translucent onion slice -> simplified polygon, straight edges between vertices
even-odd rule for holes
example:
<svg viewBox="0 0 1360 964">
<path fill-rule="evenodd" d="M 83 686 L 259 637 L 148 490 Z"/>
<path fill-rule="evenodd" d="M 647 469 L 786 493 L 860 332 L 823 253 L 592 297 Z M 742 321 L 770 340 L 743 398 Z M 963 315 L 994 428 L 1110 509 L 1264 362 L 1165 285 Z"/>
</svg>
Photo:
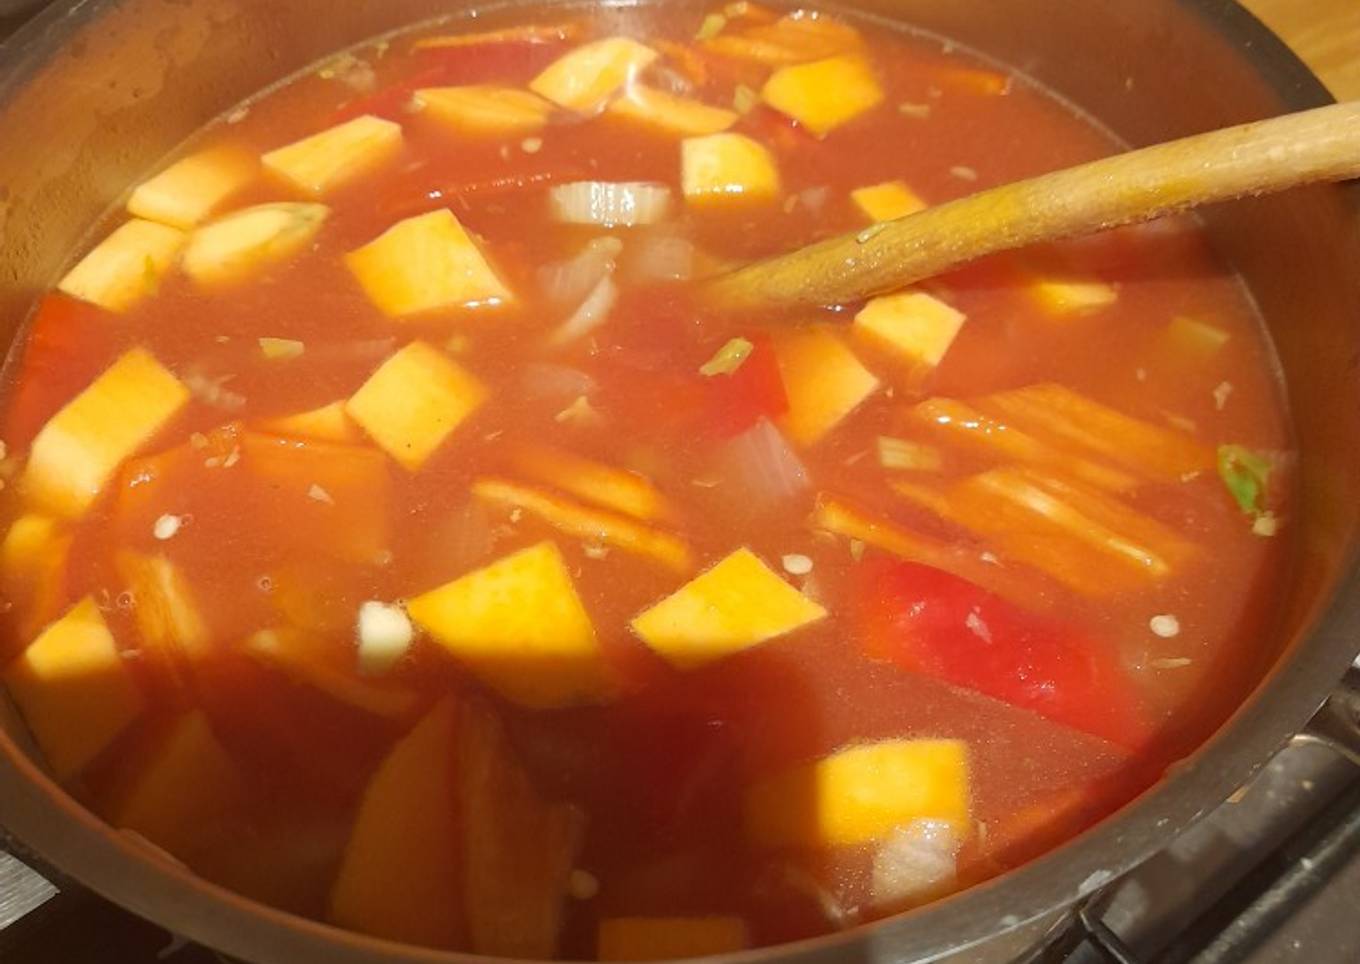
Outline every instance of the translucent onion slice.
<svg viewBox="0 0 1360 964">
<path fill-rule="evenodd" d="M 957 873 L 956 864 L 961 839 L 949 821 L 920 819 L 898 829 L 880 846 L 873 859 L 872 886 L 872 904 L 879 910 L 897 909 L 935 897 L 952 886 Z"/>
<path fill-rule="evenodd" d="M 553 346 L 561 346 L 577 341 L 597 328 L 605 322 L 618 297 L 618 289 L 611 274 L 605 274 L 571 316 L 556 329 L 549 337 L 549 344 Z"/>
<path fill-rule="evenodd" d="M 664 219 L 670 206 L 671 192 L 665 185 L 647 182 L 613 182 L 588 181 L 570 183 L 553 187 L 549 192 L 554 215 L 558 220 L 568 223 L 626 227 L 653 224 Z"/>
<path fill-rule="evenodd" d="M 728 442 L 720 455 L 719 466 L 725 485 L 731 488 L 722 494 L 729 498 L 737 499 L 759 511 L 770 509 L 805 492 L 810 484 L 808 471 L 790 444 L 776 426 L 767 419 L 763 418 L 750 429 Z"/>
<path fill-rule="evenodd" d="M 592 239 L 575 255 L 565 260 L 551 263 L 542 267 L 539 272 L 540 285 L 547 302 L 560 307 L 578 304 L 585 298 L 604 276 L 613 271 L 616 259 L 623 249 L 623 242 L 616 237 L 605 236 Z"/>
</svg>

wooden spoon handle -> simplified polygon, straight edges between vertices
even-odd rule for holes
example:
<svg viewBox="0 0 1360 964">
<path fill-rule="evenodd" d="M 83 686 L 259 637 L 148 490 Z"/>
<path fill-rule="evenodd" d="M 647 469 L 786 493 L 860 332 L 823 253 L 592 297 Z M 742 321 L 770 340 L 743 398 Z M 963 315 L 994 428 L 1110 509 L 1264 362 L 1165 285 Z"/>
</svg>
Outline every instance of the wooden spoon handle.
<svg viewBox="0 0 1360 964">
<path fill-rule="evenodd" d="M 1179 139 L 1002 186 L 746 266 L 704 282 L 699 293 L 716 308 L 733 311 L 845 303 L 897 289 L 985 255 L 1039 242 L 1086 234 L 1219 201 L 1275 192 L 1298 185 L 1360 177 L 1360 101 L 1339 104 Z"/>
</svg>

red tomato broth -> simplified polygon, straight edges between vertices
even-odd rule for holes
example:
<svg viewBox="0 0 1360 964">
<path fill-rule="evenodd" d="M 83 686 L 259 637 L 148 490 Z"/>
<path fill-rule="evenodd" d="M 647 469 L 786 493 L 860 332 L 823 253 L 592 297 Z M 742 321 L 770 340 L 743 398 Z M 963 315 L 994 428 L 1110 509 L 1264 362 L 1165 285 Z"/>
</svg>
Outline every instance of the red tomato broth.
<svg viewBox="0 0 1360 964">
<path fill-rule="evenodd" d="M 407 92 L 443 77 L 521 85 L 575 42 L 520 46 L 503 64 L 479 47 L 414 52 L 402 37 L 374 57 L 372 91 L 309 74 L 275 90 L 195 141 L 266 151 L 353 116 L 356 102 L 403 124 L 400 154 L 323 197 L 332 214 L 310 247 L 231 286 L 208 290 L 171 271 L 153 294 L 118 316 L 78 303 L 101 327 L 73 349 L 47 319 L 76 313 L 51 294 L 7 383 L 12 444 L 25 447 L 40 421 L 128 348 L 141 345 L 179 376 L 219 385 L 217 398 L 204 390 L 116 474 L 97 505 L 79 522 L 61 610 L 93 594 L 150 705 L 145 719 L 105 749 L 77 788 L 97 808 L 146 748 L 137 735 L 181 705 L 201 706 L 245 777 L 249 800 L 226 836 L 185 857 L 201 873 L 305 914 L 325 916 L 327 891 L 363 788 L 393 742 L 415 722 L 364 714 L 243 654 L 249 634 L 288 622 L 320 637 L 344 666 L 354 648 L 354 615 L 363 601 L 406 599 L 547 538 L 559 546 L 619 688 L 607 705 L 539 711 L 489 697 L 541 792 L 579 804 L 590 820 L 577 864 L 600 880 L 595 900 L 564 900 L 563 956 L 593 956 L 597 921 L 611 916 L 737 914 L 760 945 L 824 932 L 834 925 L 801 880 L 811 878 L 856 919 L 870 918 L 869 847 L 774 851 L 754 846 L 743 829 L 742 793 L 750 783 L 867 740 L 950 737 L 968 744 L 972 825 L 958 855 L 960 886 L 995 874 L 1078 831 L 1143 788 L 1223 717 L 1248 684 L 1285 540 L 1257 537 L 1211 470 L 1175 483 L 1144 483 L 1125 502 L 1183 533 L 1200 551 L 1170 579 L 1098 600 L 1049 583 L 1042 619 L 1068 627 L 1127 688 L 1118 698 L 1156 737 L 1137 754 L 1009 703 L 1006 686 L 969 690 L 966 671 L 922 672 L 873 652 L 853 614 L 869 571 L 891 557 L 807 525 L 818 491 L 843 496 L 916 533 L 982 552 L 990 542 L 888 492 L 875 437 L 926 438 L 903 415 L 922 396 L 968 398 L 1052 380 L 1153 425 L 1188 419 L 1201 442 L 1280 451 L 1289 443 L 1279 386 L 1251 302 L 1190 220 L 984 261 L 923 286 L 969 316 L 939 367 L 916 387 L 886 356 L 847 342 L 884 385 L 818 443 L 795 447 L 812 483 L 774 506 L 732 488 L 715 453 L 763 417 L 777 421 L 789 405 L 767 362 L 782 325 L 697 312 L 682 288 L 622 284 L 609 320 L 575 345 L 545 350 L 543 337 L 570 314 L 541 293 L 538 270 L 575 254 L 587 238 L 609 234 L 629 245 L 638 230 L 561 225 L 548 214 L 547 188 L 566 179 L 654 181 L 670 186 L 672 229 L 714 260 L 742 261 L 866 225 L 848 192 L 899 177 L 930 203 L 1111 152 L 1108 135 L 1023 79 L 987 95 L 947 71 L 987 68 L 936 41 L 859 25 L 886 95 L 883 105 L 818 139 L 763 105 L 732 128 L 768 142 L 783 183 L 773 202 L 689 208 L 680 196 L 678 139 L 608 115 L 581 118 L 559 110 L 535 138 L 461 138 L 409 109 Z M 482 505 L 468 490 L 479 477 L 519 478 L 510 455 L 519 444 L 547 444 L 646 475 L 676 509 L 664 527 L 683 536 L 702 571 L 743 545 L 832 612 L 831 618 L 688 672 L 675 669 L 629 630 L 629 620 L 689 579 L 645 557 L 581 542 L 528 512 Z M 386 498 L 371 501 L 385 550 L 364 559 L 324 507 L 253 475 L 263 455 L 218 428 L 240 422 L 265 445 L 333 446 L 280 438 L 258 423 L 349 397 L 392 352 L 417 336 L 443 347 L 489 389 L 489 399 L 414 473 L 382 455 Z M 518 297 L 508 306 L 397 319 L 384 316 L 355 282 L 343 258 L 403 218 L 448 206 Z M 185 694 L 143 664 L 140 629 L 112 558 L 126 548 L 169 558 L 193 589 L 212 638 Z M 412 691 L 424 708 L 447 693 L 488 693 L 436 643 L 422 633 L 382 683 Z M 1094 312 L 1058 315 L 1035 300 L 1023 282 L 1055 260 L 1116 287 L 1118 299 Z M 563 418 L 575 394 L 525 389 L 525 364 L 571 367 L 595 382 L 596 421 Z M 582 39 L 626 32 L 693 44 L 694 16 L 611 12 Z M 1189 361 L 1166 348 L 1165 325 L 1178 315 L 1209 321 L 1232 336 L 1210 357 Z M 266 864 L 281 826 L 299 826 L 310 850 L 279 855 L 279 874 L 250 873 L 223 851 L 255 844 Z M 713 69 L 693 97 L 727 107 L 735 84 L 768 73 L 703 51 Z M 756 349 L 736 375 L 699 376 L 697 368 L 734 337 L 750 338 Z M 231 198 L 231 209 L 298 194 L 266 174 Z M 946 483 L 996 464 L 944 446 Z M 297 339 L 306 346 L 299 358 L 265 360 L 258 337 Z M 73 358 L 56 403 L 48 402 L 49 349 Z M 1175 614 L 1180 632 L 1164 639 L 1148 629 L 1152 615 Z M 151 532 L 164 513 L 189 520 L 168 540 Z M 790 553 L 808 557 L 812 572 L 796 577 L 780 567 Z M 26 508 L 11 485 L 3 493 L 7 520 Z M 898 103 L 929 106 L 928 116 L 897 110 Z M 825 315 L 843 330 L 853 312 Z"/>
</svg>

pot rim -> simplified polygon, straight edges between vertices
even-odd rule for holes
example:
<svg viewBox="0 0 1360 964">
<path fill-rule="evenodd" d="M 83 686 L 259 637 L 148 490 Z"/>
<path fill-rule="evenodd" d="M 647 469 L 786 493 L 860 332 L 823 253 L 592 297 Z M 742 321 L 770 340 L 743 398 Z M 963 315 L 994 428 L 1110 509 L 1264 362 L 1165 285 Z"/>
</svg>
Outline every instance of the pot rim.
<svg viewBox="0 0 1360 964">
<path fill-rule="evenodd" d="M 819 937 L 704 959 L 743 964 L 777 954 L 786 959 L 873 959 L 876 948 L 896 959 L 926 960 L 965 949 L 1075 903 L 1136 866 L 1241 786 L 1302 728 L 1339 681 L 1360 645 L 1349 631 L 1360 624 L 1360 555 L 1354 545 L 1339 572 L 1327 607 L 1211 737 L 1135 799 L 1081 835 L 1018 868 L 915 911 Z M 0 729 L 0 814 L 17 839 L 76 881 L 130 911 L 195 941 L 245 959 L 306 960 L 323 950 L 337 964 L 390 960 L 419 964 L 484 964 L 493 958 L 417 947 L 363 935 L 262 904 L 198 877 L 173 858 L 138 837 L 112 829 L 59 787 L 6 732 Z M 1333 103 L 1332 96 L 1306 65 L 1265 25 L 1234 0 L 1172 0 L 1196 14 L 1240 51 L 1289 111 Z M 0 82 L 0 104 L 46 64 L 47 40 L 97 17 L 119 0 L 75 0 L 47 8 L 0 46 L 0 59 L 12 62 Z M 1360 188 L 1336 188 L 1354 209 L 1360 213 Z M 866 945 L 863 957 L 851 950 Z"/>
</svg>

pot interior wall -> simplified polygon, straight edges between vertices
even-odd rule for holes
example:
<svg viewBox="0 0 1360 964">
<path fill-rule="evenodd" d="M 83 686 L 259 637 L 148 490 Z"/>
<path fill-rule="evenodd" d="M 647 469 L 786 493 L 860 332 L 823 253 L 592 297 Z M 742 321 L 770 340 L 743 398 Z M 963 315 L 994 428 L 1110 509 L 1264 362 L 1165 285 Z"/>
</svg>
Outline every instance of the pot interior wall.
<svg viewBox="0 0 1360 964">
<path fill-rule="evenodd" d="M 466 3 L 423 0 L 336 3 L 324 0 L 58 0 L 62 9 L 0 54 L 0 320 L 0 336 L 11 341 L 36 295 L 51 284 L 93 220 L 187 135 L 243 98 L 338 48 L 411 22 L 466 10 Z M 843 4 L 944 34 L 1031 74 L 1136 146 L 1317 103 L 1322 90 L 1302 68 L 1268 43 L 1244 51 L 1239 39 L 1250 26 L 1231 0 L 1130 0 L 1083 4 L 1062 0 L 862 0 Z M 1300 547 L 1292 586 L 1273 587 L 1286 599 L 1278 635 L 1263 640 L 1250 671 L 1261 676 L 1314 625 L 1348 564 L 1360 508 L 1360 390 L 1356 373 L 1360 326 L 1360 235 L 1354 198 L 1339 189 L 1317 189 L 1220 208 L 1206 217 L 1224 256 L 1241 271 L 1267 319 L 1290 391 L 1300 452 L 1301 498 L 1295 527 Z M 1327 639 L 1306 644 L 1331 660 L 1310 683 L 1320 699 L 1327 672 L 1340 672 L 1336 620 Z M 236 952 L 276 959 L 264 930 Z M 73 854 L 52 854 L 61 863 L 79 862 Z M 890 941 L 894 955 L 909 946 Z M 15 733 L 12 715 L 0 724 Z"/>
</svg>

